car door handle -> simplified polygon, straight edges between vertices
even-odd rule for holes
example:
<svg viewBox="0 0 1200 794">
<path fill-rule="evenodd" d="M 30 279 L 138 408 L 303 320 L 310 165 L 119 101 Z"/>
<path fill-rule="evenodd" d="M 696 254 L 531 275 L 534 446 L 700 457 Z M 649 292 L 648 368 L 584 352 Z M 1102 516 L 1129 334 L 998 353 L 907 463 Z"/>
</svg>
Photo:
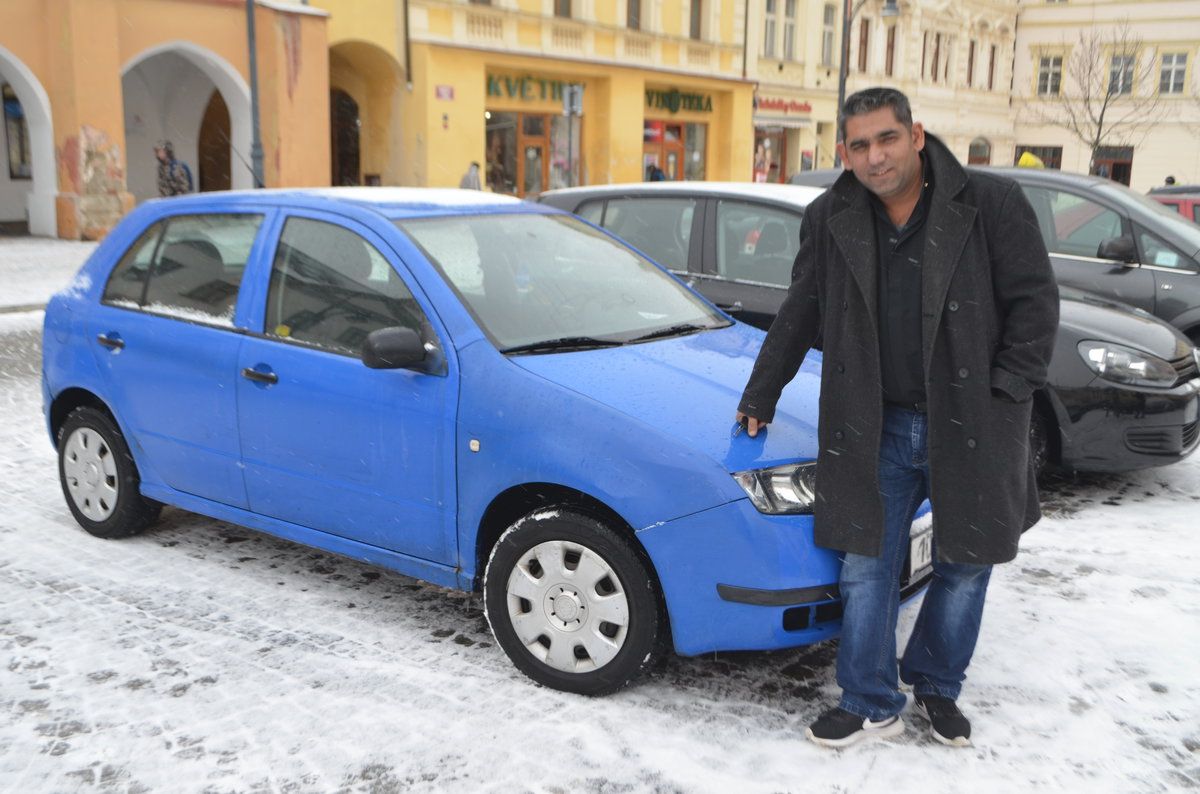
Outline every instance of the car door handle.
<svg viewBox="0 0 1200 794">
<path fill-rule="evenodd" d="M 251 368 L 244 368 L 241 373 L 243 377 L 253 381 L 270 384 L 274 384 L 278 382 L 278 375 L 273 372 L 264 372 Z"/>
<path fill-rule="evenodd" d="M 97 336 L 97 342 L 109 349 L 122 349 L 126 346 L 124 340 L 114 333 L 110 333 L 106 334 L 102 333 Z"/>
</svg>

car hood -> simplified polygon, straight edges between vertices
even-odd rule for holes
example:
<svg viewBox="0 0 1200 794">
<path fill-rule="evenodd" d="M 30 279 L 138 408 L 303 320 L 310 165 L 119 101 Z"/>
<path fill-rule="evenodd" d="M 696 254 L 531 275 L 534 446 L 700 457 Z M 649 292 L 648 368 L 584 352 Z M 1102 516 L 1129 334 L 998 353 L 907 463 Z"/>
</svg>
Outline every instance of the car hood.
<svg viewBox="0 0 1200 794">
<path fill-rule="evenodd" d="M 1064 330 L 1072 330 L 1082 340 L 1111 341 L 1144 351 L 1169 361 L 1181 358 L 1190 354 L 1191 344 L 1184 335 L 1172 326 L 1144 310 L 1087 292 L 1060 286 L 1060 324 Z"/>
<path fill-rule="evenodd" d="M 525 370 L 628 415 L 709 456 L 731 472 L 815 459 L 818 449 L 816 429 L 821 353 L 811 351 L 796 378 L 784 390 L 771 425 L 755 439 L 743 432 L 733 436 L 735 411 L 765 334 L 759 330 L 737 322 L 730 327 L 621 347 L 551 354 L 510 356 L 510 361 Z"/>
</svg>

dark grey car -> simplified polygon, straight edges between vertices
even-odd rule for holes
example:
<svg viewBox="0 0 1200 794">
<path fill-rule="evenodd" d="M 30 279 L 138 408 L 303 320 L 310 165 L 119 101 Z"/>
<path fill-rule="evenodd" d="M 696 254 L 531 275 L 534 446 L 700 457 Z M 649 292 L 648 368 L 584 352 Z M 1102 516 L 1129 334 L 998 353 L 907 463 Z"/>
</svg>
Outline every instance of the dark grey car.
<svg viewBox="0 0 1200 794">
<path fill-rule="evenodd" d="M 1192 453 L 1200 443 L 1200 352 L 1176 329 L 1145 311 L 1067 286 L 1060 289 L 1060 324 L 1046 388 L 1036 392 L 1031 444 L 1036 465 L 1056 464 L 1068 470 L 1121 471 L 1167 464 Z M 633 184 L 564 189 L 541 194 L 540 201 L 575 213 L 621 237 L 671 270 L 733 317 L 761 328 L 768 328 L 784 298 L 799 245 L 799 228 L 805 207 L 824 190 L 820 187 L 766 184 L 683 182 Z M 1100 267 L 1134 275 L 1157 274 L 1158 269 L 1131 267 L 1104 260 Z M 1074 262 L 1058 255 L 1056 266 L 1072 267 Z"/>
<path fill-rule="evenodd" d="M 1172 324 L 1190 338 L 1195 345 L 1200 345 L 1200 227 L 1158 202 L 1105 178 L 1042 169 L 986 168 L 1012 178 L 1021 185 L 1034 208 L 1060 285 L 1072 286 L 1141 308 Z M 821 187 L 831 185 L 841 173 L 839 168 L 797 173 L 793 183 Z"/>
</svg>

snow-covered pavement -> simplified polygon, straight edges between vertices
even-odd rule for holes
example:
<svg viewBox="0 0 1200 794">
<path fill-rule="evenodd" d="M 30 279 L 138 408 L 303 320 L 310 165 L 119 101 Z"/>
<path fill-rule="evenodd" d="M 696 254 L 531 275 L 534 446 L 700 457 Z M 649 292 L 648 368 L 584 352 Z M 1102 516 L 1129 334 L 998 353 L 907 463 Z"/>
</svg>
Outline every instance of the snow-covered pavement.
<svg viewBox="0 0 1200 794">
<path fill-rule="evenodd" d="M 1045 495 L 1049 517 L 1026 536 L 1020 558 L 995 572 L 979 648 L 960 704 L 975 722 L 975 747 L 957 751 L 932 742 L 912 715 L 904 737 L 838 752 L 821 750 L 802 740 L 803 727 L 835 699 L 832 644 L 778 653 L 722 654 L 695 659 L 669 658 L 642 683 L 608 699 L 591 700 L 535 687 L 512 668 L 487 631 L 477 599 L 171 508 L 152 531 L 124 542 L 92 539 L 74 523 L 59 491 L 54 455 L 40 414 L 40 311 L 0 313 L 0 477 L 7 491 L 0 514 L 0 791 L 243 792 L 392 791 L 703 792 L 1173 791 L 1200 788 L 1200 458 L 1144 473 L 1056 482 Z M 30 284 L 67 283 L 74 267 L 53 278 L 33 265 L 8 266 L 13 243 L 0 240 L 0 305 L 40 302 Z M 71 244 L 26 242 L 53 256 L 86 256 Z"/>
</svg>

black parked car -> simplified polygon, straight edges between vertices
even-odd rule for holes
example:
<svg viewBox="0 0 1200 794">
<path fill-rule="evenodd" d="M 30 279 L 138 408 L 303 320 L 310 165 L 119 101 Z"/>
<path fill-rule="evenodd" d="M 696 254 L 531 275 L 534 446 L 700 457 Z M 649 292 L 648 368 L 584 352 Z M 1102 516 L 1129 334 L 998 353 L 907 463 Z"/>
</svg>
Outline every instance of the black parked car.
<svg viewBox="0 0 1200 794">
<path fill-rule="evenodd" d="M 1022 186 L 1036 213 L 1059 284 L 1077 287 L 1141 308 L 1172 324 L 1190 338 L 1194 345 L 1200 345 L 1200 226 L 1157 201 L 1108 179 L 1045 169 L 986 168 L 990 172 L 1012 177 Z M 792 183 L 828 188 L 842 172 L 839 168 L 796 173 Z M 1187 192 L 1188 185 L 1177 191 L 1170 187 L 1160 192 Z"/>
<path fill-rule="evenodd" d="M 1200 393 L 1200 354 L 1179 331 L 1145 311 L 1063 285 L 1061 292 L 1061 319 L 1047 387 L 1035 394 L 1036 411 L 1031 437 L 1036 462 L 1081 471 L 1121 471 L 1166 464 L 1190 454 L 1197 446 Z M 755 326 L 766 329 L 779 309 L 790 280 L 804 207 L 823 191 L 819 188 L 786 185 L 695 183 L 645 183 L 565 189 L 542 194 L 540 201 L 571 211 L 621 237 L 674 272 L 732 316 Z"/>
</svg>

